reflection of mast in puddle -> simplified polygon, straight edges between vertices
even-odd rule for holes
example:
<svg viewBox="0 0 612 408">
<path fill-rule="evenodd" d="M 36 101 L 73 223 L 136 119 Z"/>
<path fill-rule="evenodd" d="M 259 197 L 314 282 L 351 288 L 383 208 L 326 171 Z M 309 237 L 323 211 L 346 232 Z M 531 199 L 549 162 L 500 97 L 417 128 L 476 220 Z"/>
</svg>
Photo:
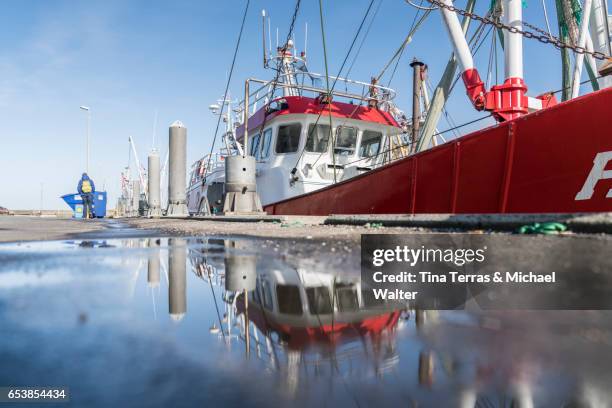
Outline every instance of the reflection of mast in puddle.
<svg viewBox="0 0 612 408">
<path fill-rule="evenodd" d="M 169 240 L 169 260 L 168 264 L 169 274 L 169 314 L 174 321 L 181 321 L 186 313 L 186 263 L 187 249 L 185 240 L 180 238 L 173 238 Z"/>
<path fill-rule="evenodd" d="M 250 324 L 248 314 L 248 293 L 254 290 L 256 285 L 256 257 L 253 255 L 233 255 L 227 254 L 224 261 L 225 265 L 225 289 L 236 294 L 242 293 L 244 326 L 245 349 L 248 357 L 250 350 L 250 332 L 249 328 Z"/>
<path fill-rule="evenodd" d="M 154 317 L 155 319 L 157 318 L 156 305 L 156 292 L 159 292 L 160 278 L 160 239 L 149 239 L 148 244 L 150 249 L 147 266 L 147 282 L 150 290 L 152 301 Z"/>
<path fill-rule="evenodd" d="M 128 286 L 127 286 L 129 298 L 134 298 L 135 292 L 136 287 L 139 280 L 140 273 L 144 265 L 144 261 L 143 257 L 139 256 L 137 257 L 122 257 L 122 265 L 126 267 L 126 270 L 130 268 L 129 264 L 135 265 Z M 123 243 L 123 247 L 131 249 L 141 248 L 146 245 L 146 241 L 138 239 L 131 239 L 133 240 L 128 240 Z M 124 258 L 125 262 L 123 260 Z"/>
</svg>

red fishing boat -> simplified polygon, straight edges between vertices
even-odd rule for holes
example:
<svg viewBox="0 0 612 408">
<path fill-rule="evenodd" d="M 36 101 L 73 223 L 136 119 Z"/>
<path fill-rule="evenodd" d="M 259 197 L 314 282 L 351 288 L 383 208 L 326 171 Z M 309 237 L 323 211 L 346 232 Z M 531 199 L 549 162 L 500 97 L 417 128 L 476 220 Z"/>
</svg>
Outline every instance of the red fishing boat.
<svg viewBox="0 0 612 408">
<path fill-rule="evenodd" d="M 533 38 L 534 33 L 523 30 L 521 0 L 499 0 L 503 14 L 483 17 L 454 7 L 451 0 L 429 0 L 441 13 L 455 53 L 431 100 L 422 84 L 425 68 L 421 62 L 414 61 L 413 111 L 411 120 L 394 104 L 395 91 L 379 85 L 377 78 L 364 82 L 311 73 L 306 68 L 304 52 L 298 57 L 291 40 L 278 49 L 275 58 L 264 57 L 266 64 L 277 60 L 277 77 L 269 81 L 248 79 L 235 126 L 227 126 L 225 154 L 253 155 L 257 161 L 256 176 L 258 193 L 267 214 L 284 215 L 462 213 L 567 213 L 612 211 L 612 89 L 610 37 L 606 4 L 601 0 L 585 0 L 574 45 L 565 43 L 551 34 L 547 41 L 561 49 L 572 49 L 576 55 L 572 84 L 563 91 L 565 101 L 559 103 L 554 92 L 532 97 L 523 79 L 523 36 Z M 474 65 L 472 51 L 457 14 L 492 25 L 504 35 L 505 81 L 487 88 Z M 440 141 L 437 123 L 457 66 L 469 100 L 476 110 L 489 114 L 495 124 L 454 139 Z M 203 170 L 201 160 L 194 167 L 190 209 L 194 213 L 202 211 L 203 197 L 211 194 L 210 186 L 223 184 L 224 175 L 222 159 Z M 600 76 L 591 77 L 594 92 L 578 96 L 583 65 Z M 219 198 L 214 198 L 209 206 L 221 208 Z M 244 141 L 245 121 L 250 136 Z M 360 88 L 361 92 L 348 90 L 349 86 Z M 231 123 L 229 108 L 226 123 Z"/>
<path fill-rule="evenodd" d="M 268 214 L 294 214 L 317 215 L 336 214 L 415 213 L 559 213 L 612 211 L 612 89 L 608 88 L 484 129 L 372 170 L 366 173 L 310 193 L 273 203 L 264 207 Z"/>
</svg>

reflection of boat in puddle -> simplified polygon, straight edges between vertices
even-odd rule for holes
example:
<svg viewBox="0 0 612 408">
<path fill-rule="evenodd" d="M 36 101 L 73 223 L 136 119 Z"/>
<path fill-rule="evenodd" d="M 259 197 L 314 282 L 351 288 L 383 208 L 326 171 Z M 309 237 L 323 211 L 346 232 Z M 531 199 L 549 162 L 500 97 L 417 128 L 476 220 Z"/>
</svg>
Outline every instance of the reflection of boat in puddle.
<svg viewBox="0 0 612 408">
<path fill-rule="evenodd" d="M 582 327 L 586 334 L 577 336 L 559 333 L 559 342 L 554 332 L 553 315 L 540 313 L 526 314 L 478 311 L 428 312 L 408 310 L 406 304 L 377 302 L 361 285 L 359 276 L 305 268 L 291 257 L 262 249 L 259 243 L 247 240 L 195 239 L 168 239 L 168 300 L 170 317 L 184 328 L 186 324 L 203 329 L 199 317 L 185 319 L 188 301 L 211 303 L 206 317 L 213 345 L 218 338 L 219 358 L 239 363 L 246 356 L 254 371 L 245 371 L 242 375 L 263 374 L 277 387 L 278 392 L 295 401 L 305 398 L 310 406 L 329 383 L 349 384 L 356 396 L 348 395 L 355 400 L 367 399 L 367 388 L 378 394 L 385 387 L 384 405 L 395 402 L 416 403 L 420 406 L 509 407 L 566 406 L 607 407 L 612 400 L 603 385 L 609 377 L 607 368 L 596 362 L 605 348 L 599 343 L 583 339 L 597 327 L 604 331 L 606 314 L 592 314 L 577 312 L 558 313 L 557 317 L 568 317 L 570 327 Z M 154 288 L 164 276 L 164 261 L 149 259 L 148 285 Z M 149 245 L 150 255 L 160 257 L 166 250 L 163 240 L 161 245 Z M 206 285 L 189 293 L 200 293 L 199 299 L 192 295 L 187 299 L 187 285 L 195 282 Z M 339 401 L 347 402 L 347 395 L 337 397 Z"/>
<path fill-rule="evenodd" d="M 399 318 L 401 305 L 375 301 L 372 296 L 367 296 L 371 291 L 362 291 L 359 279 L 347 280 L 329 274 L 288 268 L 284 270 L 257 270 L 256 277 L 253 281 L 254 287 L 249 288 L 249 318 L 260 331 L 277 333 L 280 339 L 290 347 L 296 349 L 315 344 L 337 343 L 343 340 L 367 335 L 372 336 L 380 336 L 382 332 L 393 330 Z M 234 279 L 239 280 L 245 269 L 245 264 L 252 263 L 252 274 L 255 275 L 255 257 L 243 257 L 239 263 L 230 259 L 226 259 L 226 288 L 231 290 L 232 274 L 239 275 Z M 244 302 L 237 302 L 239 312 L 244 313 Z M 241 267 L 236 270 L 228 269 L 230 265 Z"/>
<path fill-rule="evenodd" d="M 264 258 L 239 249 L 236 242 L 227 240 L 224 244 L 226 249 L 221 269 L 221 263 L 216 267 L 208 261 L 202 251 L 195 249 L 190 251 L 190 257 L 195 275 L 213 284 L 222 285 L 222 298 L 226 307 L 225 316 L 212 326 L 221 328 L 219 336 L 230 342 L 238 341 L 244 345 L 247 355 L 254 355 L 263 360 L 267 367 L 284 372 L 288 371 L 296 375 L 298 367 L 307 372 L 311 370 L 319 375 L 326 371 L 330 374 L 345 374 L 344 369 L 365 371 L 369 374 L 378 374 L 398 363 L 395 342 L 395 333 L 403 308 L 401 304 L 377 301 L 361 289 L 360 279 L 320 272 L 297 269 L 284 262 L 269 262 Z M 232 325 L 240 327 L 238 335 L 232 336 Z"/>
</svg>

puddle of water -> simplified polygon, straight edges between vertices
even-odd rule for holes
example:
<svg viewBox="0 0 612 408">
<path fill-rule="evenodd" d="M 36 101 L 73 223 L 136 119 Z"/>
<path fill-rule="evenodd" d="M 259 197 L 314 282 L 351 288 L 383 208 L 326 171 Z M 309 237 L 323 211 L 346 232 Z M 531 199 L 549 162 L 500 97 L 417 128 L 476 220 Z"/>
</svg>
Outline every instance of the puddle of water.
<svg viewBox="0 0 612 408">
<path fill-rule="evenodd" d="M 339 243 L 238 239 L 160 237 L 0 245 L 0 386 L 69 386 L 74 406 L 173 406 L 211 404 L 257 406 L 283 405 L 308 406 L 426 406 L 499 407 L 566 406 L 603 407 L 612 405 L 611 381 L 612 353 L 612 314 L 607 312 L 417 312 L 406 310 L 401 304 L 379 303 L 360 288 L 358 251 Z"/>
</svg>

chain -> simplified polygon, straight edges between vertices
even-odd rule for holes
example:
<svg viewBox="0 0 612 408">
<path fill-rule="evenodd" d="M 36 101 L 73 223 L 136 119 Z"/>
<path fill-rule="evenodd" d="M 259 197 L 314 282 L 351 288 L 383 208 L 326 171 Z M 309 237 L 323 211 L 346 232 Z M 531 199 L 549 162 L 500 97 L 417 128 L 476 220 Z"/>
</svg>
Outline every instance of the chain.
<svg viewBox="0 0 612 408">
<path fill-rule="evenodd" d="M 537 33 L 522 30 L 516 27 L 507 25 L 495 20 L 472 13 L 446 4 L 439 0 L 426 0 L 437 6 L 458 14 L 482 22 L 480 23 L 491 25 L 498 29 L 504 29 L 511 33 L 520 34 L 526 38 L 530 39 L 534 39 L 544 44 L 551 44 L 559 49 L 569 49 L 579 54 L 588 54 L 599 60 L 606 60 L 611 57 L 603 53 L 596 51 L 592 52 L 583 47 L 576 45 L 567 44 L 543 30 L 527 23 L 522 23 L 526 26 L 536 31 Z"/>
<path fill-rule="evenodd" d="M 559 38 L 553 35 L 549 32 L 529 23 L 525 21 L 522 21 L 522 25 L 527 27 L 541 34 L 545 35 L 550 38 L 557 39 L 555 40 L 561 41 Z"/>
</svg>

